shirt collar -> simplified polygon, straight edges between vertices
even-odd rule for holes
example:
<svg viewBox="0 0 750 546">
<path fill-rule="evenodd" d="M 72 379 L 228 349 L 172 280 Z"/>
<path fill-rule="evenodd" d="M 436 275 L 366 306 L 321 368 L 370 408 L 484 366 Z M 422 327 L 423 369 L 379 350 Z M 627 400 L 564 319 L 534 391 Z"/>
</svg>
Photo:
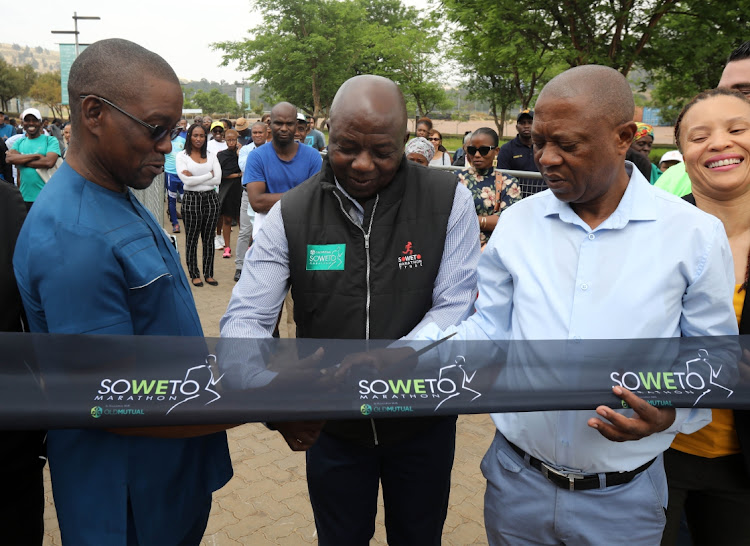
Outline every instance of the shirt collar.
<svg viewBox="0 0 750 546">
<path fill-rule="evenodd" d="M 630 178 L 625 192 L 615 211 L 596 229 L 623 229 L 629 221 L 649 221 L 657 219 L 657 210 L 654 193 L 649 183 L 635 166 L 630 161 L 625 161 L 625 168 Z M 545 217 L 556 215 L 564 222 L 583 226 L 588 229 L 571 207 L 569 203 L 562 202 L 553 195 L 548 195 Z"/>
</svg>

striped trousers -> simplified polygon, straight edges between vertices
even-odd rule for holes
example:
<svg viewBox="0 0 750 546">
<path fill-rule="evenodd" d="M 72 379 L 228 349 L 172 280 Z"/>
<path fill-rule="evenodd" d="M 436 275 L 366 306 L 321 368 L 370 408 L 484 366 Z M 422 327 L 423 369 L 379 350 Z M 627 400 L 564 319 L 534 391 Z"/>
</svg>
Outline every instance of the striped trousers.
<svg viewBox="0 0 750 546">
<path fill-rule="evenodd" d="M 185 191 L 183 199 L 182 213 L 186 234 L 185 240 L 186 246 L 186 261 L 190 278 L 201 278 L 197 262 L 197 251 L 199 234 L 203 244 L 202 261 L 204 278 L 211 278 L 214 274 L 214 235 L 220 211 L 220 206 L 217 193 L 211 190 L 202 192 L 192 191 Z"/>
</svg>

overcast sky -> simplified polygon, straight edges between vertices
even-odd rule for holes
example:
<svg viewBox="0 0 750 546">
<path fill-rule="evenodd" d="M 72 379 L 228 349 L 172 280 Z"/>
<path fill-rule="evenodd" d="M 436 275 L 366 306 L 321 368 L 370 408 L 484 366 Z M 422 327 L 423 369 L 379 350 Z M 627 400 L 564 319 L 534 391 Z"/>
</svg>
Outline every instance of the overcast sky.
<svg viewBox="0 0 750 546">
<path fill-rule="evenodd" d="M 231 83 L 244 78 L 246 74 L 238 71 L 236 66 L 220 67 L 222 52 L 210 50 L 210 44 L 219 41 L 245 39 L 248 31 L 260 23 L 260 16 L 251 10 L 251 0 L 235 0 L 226 2 L 206 0 L 181 0 L 177 2 L 161 0 L 127 0 L 120 2 L 103 2 L 99 0 L 42 0 L 29 4 L 18 2 L 3 2 L 2 14 L 3 30 L 0 34 L 0 42 L 57 50 L 60 42 L 73 43 L 74 35 L 52 35 L 51 30 L 74 30 L 73 12 L 83 16 L 100 16 L 100 21 L 79 20 L 79 42 L 86 43 L 108 38 L 124 38 L 135 42 L 159 54 L 169 62 L 179 77 L 190 80 L 207 79 L 217 81 L 223 79 Z M 404 4 L 423 7 L 427 4 L 427 0 L 404 0 Z"/>
</svg>

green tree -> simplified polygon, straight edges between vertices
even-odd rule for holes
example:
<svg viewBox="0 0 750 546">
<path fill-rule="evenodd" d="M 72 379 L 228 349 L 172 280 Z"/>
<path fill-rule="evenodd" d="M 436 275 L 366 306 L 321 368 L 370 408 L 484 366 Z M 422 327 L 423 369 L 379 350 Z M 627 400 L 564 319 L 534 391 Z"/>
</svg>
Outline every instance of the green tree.
<svg viewBox="0 0 750 546">
<path fill-rule="evenodd" d="M 725 5 L 719 9 L 707 3 L 694 5 L 687 9 L 678 10 L 664 17 L 663 24 L 656 29 L 649 48 L 644 52 L 641 65 L 650 72 L 647 82 L 654 86 L 652 96 L 654 105 L 661 108 L 661 116 L 664 121 L 673 122 L 686 102 L 697 93 L 716 86 L 720 79 L 726 59 L 732 50 L 748 39 L 747 15 L 750 11 L 750 0 L 739 0 Z"/>
<path fill-rule="evenodd" d="M 251 72 L 253 81 L 264 85 L 266 100 L 283 98 L 317 118 L 326 118 L 335 93 L 343 82 L 354 75 L 367 73 L 383 75 L 396 81 L 409 99 L 414 101 L 422 114 L 446 105 L 445 91 L 434 80 L 434 66 L 430 64 L 435 50 L 427 50 L 433 39 L 423 26 L 416 10 L 402 6 L 399 0 L 259 0 L 254 4 L 263 17 L 263 23 L 251 31 L 251 38 L 241 42 L 221 42 L 213 45 L 223 52 L 224 65 L 236 60 L 241 69 Z"/>
<path fill-rule="evenodd" d="M 227 114 L 234 113 L 238 110 L 238 106 L 235 100 L 215 88 L 207 92 L 200 90 L 196 91 L 190 98 L 190 102 L 203 110 L 203 112 L 210 114 Z"/>
<path fill-rule="evenodd" d="M 364 46 L 360 30 L 363 14 L 359 3 L 332 0 L 258 0 L 254 5 L 263 17 L 263 23 L 251 31 L 252 38 L 241 42 L 221 42 L 213 45 L 224 52 L 224 65 L 236 60 L 241 69 L 252 72 L 253 82 L 264 84 L 266 97 L 271 100 L 279 96 L 317 117 L 325 116 L 339 84 L 352 75 L 355 62 L 361 56 Z"/>
<path fill-rule="evenodd" d="M 11 66 L 0 57 L 0 102 L 3 110 L 8 110 L 9 101 L 15 97 L 23 98 L 27 95 L 37 76 L 33 68 L 29 64 L 18 67 Z"/>
<path fill-rule="evenodd" d="M 435 53 L 441 50 L 441 36 L 442 30 L 434 18 L 421 16 L 419 11 L 412 7 L 406 7 L 398 0 L 361 0 L 366 14 L 365 22 L 369 24 L 367 36 L 367 47 L 362 58 L 356 67 L 357 73 L 364 73 L 380 75 L 391 79 L 399 85 L 410 106 L 416 109 L 419 117 L 428 116 L 432 111 L 450 109 L 453 105 L 441 83 L 438 63 L 441 57 Z"/>
<path fill-rule="evenodd" d="M 28 96 L 36 101 L 49 107 L 52 111 L 54 117 L 63 118 L 63 111 L 61 103 L 61 88 L 60 71 L 41 74 L 36 80 L 29 90 Z"/>
</svg>

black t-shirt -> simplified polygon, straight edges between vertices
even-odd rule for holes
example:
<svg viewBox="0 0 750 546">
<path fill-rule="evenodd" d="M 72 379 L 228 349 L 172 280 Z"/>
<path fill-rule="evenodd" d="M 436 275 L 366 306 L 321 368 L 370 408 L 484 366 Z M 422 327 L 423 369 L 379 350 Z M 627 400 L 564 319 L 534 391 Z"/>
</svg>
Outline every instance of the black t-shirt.
<svg viewBox="0 0 750 546">
<path fill-rule="evenodd" d="M 219 152 L 217 155 L 222 171 L 222 180 L 228 177 L 228 175 L 235 174 L 241 174 L 241 170 L 238 163 L 238 159 L 237 150 L 226 149 Z"/>
</svg>

